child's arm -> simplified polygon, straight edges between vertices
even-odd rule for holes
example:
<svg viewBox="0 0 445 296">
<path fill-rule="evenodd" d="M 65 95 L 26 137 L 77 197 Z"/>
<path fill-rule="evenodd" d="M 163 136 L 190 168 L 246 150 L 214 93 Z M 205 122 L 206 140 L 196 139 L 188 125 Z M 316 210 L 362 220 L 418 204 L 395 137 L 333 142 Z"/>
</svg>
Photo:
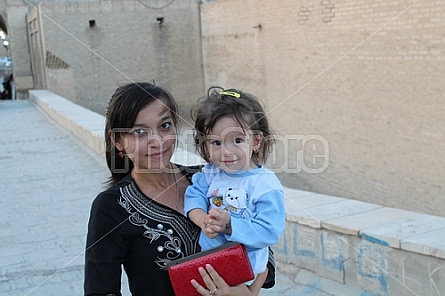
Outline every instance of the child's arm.
<svg viewBox="0 0 445 296">
<path fill-rule="evenodd" d="M 201 228 L 204 233 L 209 237 L 212 238 L 216 237 L 218 233 L 212 230 L 207 227 L 208 223 L 208 218 L 207 211 L 209 206 L 209 202 L 207 196 L 207 192 L 209 185 L 205 176 L 203 172 L 195 173 L 192 178 L 192 185 L 188 186 L 185 193 L 184 202 L 184 212 L 197 226 Z"/>
<path fill-rule="evenodd" d="M 184 201 L 184 212 L 187 217 L 189 214 L 193 209 L 200 209 L 206 213 L 208 209 L 209 205 L 209 201 L 206 196 L 209 185 L 206 180 L 206 178 L 204 174 L 200 172 L 193 174 L 192 181 L 192 185 L 188 186 L 185 192 Z"/>
<path fill-rule="evenodd" d="M 195 224 L 201 228 L 204 228 L 204 224 L 207 218 L 207 213 L 201 209 L 196 208 L 190 211 L 189 210 L 188 216 L 191 221 Z"/>
<path fill-rule="evenodd" d="M 224 233 L 229 235 L 232 233 L 231 222 L 231 217 L 228 212 L 228 211 L 215 208 L 211 208 L 208 214 L 208 228 L 212 231 L 216 232 L 217 233 Z"/>
<path fill-rule="evenodd" d="M 259 248 L 263 248 L 275 244 L 279 239 L 284 229 L 285 221 L 285 211 L 283 193 L 281 190 L 272 190 L 259 198 L 255 205 L 257 213 L 255 217 L 247 219 L 232 217 L 225 211 L 215 209 L 211 209 L 209 213 L 209 228 L 216 232 L 225 233 L 228 240 L 239 242 L 252 247 Z"/>
<path fill-rule="evenodd" d="M 199 226 L 204 233 L 204 234 L 210 238 L 214 238 L 219 234 L 211 228 L 207 226 L 209 226 L 209 215 L 201 209 L 197 209 L 195 208 L 188 213 L 189 218 L 198 226 Z"/>
</svg>

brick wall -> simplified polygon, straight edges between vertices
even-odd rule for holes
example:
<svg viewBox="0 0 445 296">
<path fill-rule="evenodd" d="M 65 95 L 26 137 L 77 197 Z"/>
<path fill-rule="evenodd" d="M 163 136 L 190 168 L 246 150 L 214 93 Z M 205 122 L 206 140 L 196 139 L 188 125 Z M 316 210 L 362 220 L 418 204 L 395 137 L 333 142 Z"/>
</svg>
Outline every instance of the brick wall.
<svg viewBox="0 0 445 296">
<path fill-rule="evenodd" d="M 215 84 L 243 89 L 255 93 L 265 100 L 271 122 L 282 137 L 287 136 L 277 147 L 274 166 L 282 171 L 301 172 L 279 175 L 285 184 L 296 188 L 357 199 L 388 206 L 441 215 L 445 212 L 444 196 L 445 164 L 445 96 L 445 37 L 443 29 L 445 24 L 445 6 L 442 1 L 427 0 L 414 2 L 410 1 L 313 1 L 217 0 L 202 6 L 202 40 L 205 81 L 206 87 Z"/>
<path fill-rule="evenodd" d="M 42 13 L 42 27 L 46 52 L 67 64 L 72 71 L 74 86 L 74 96 L 62 94 L 77 103 L 99 113 L 103 114 L 106 103 L 118 85 L 132 81 L 155 81 L 171 90 L 181 104 L 188 106 L 203 92 L 201 52 L 200 45 L 199 5 L 195 1 L 178 0 L 163 9 L 152 9 L 136 1 L 80 1 L 76 3 L 53 3 L 49 1 L 40 3 L 39 9 Z M 165 1 L 151 1 L 150 6 L 161 7 Z M 183 113 L 188 115 L 188 108 L 184 107 Z M 57 93 L 57 89 L 49 89 Z"/>
</svg>

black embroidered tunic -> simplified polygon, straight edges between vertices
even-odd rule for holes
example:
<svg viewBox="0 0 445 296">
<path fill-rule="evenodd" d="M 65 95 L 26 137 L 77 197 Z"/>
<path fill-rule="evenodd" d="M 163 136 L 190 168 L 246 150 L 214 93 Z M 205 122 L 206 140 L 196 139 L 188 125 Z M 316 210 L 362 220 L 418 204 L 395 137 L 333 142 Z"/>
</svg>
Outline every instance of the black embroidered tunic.
<svg viewBox="0 0 445 296">
<path fill-rule="evenodd" d="M 155 201 L 142 193 L 130 175 L 122 180 L 97 196 L 92 205 L 87 237 L 85 269 L 85 295 L 121 295 L 121 266 L 123 266 L 128 276 L 130 290 L 133 296 L 147 295 L 156 296 L 166 296 L 174 294 L 165 265 L 169 262 L 201 251 L 198 244 L 199 228 L 182 214 Z"/>
</svg>

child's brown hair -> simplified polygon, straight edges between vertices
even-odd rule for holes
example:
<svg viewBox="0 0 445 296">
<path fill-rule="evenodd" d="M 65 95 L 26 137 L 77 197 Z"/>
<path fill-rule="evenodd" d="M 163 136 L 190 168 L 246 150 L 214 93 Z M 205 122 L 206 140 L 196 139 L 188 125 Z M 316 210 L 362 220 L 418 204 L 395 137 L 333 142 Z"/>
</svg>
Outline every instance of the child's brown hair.
<svg viewBox="0 0 445 296">
<path fill-rule="evenodd" d="M 258 98 L 251 94 L 235 89 L 224 89 L 220 87 L 214 86 L 209 88 L 206 97 L 199 99 L 197 104 L 191 111 L 192 118 L 195 122 L 195 131 L 194 138 L 197 151 L 207 162 L 210 162 L 209 155 L 205 142 L 206 137 L 220 119 L 224 117 L 230 117 L 237 121 L 244 130 L 251 130 L 255 134 L 260 134 L 264 137 L 259 149 L 253 153 L 252 160 L 256 163 L 265 163 L 272 149 L 275 139 L 273 138 L 274 134 L 270 128 L 266 114 L 263 107 Z"/>
</svg>

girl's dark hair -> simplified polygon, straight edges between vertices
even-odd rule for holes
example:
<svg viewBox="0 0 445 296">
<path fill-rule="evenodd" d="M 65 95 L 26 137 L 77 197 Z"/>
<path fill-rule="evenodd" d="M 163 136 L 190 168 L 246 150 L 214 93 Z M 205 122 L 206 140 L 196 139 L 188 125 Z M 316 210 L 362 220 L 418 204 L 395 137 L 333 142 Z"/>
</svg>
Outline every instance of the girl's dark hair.
<svg viewBox="0 0 445 296">
<path fill-rule="evenodd" d="M 162 87 L 146 82 L 134 82 L 118 87 L 108 103 L 106 111 L 105 137 L 106 151 L 106 159 L 108 167 L 111 172 L 111 176 L 107 184 L 112 185 L 123 179 L 133 168 L 133 163 L 127 156 L 119 157 L 119 151 L 113 143 L 112 138 L 116 141 L 133 126 L 138 115 L 138 113 L 156 100 L 162 102 L 170 111 L 172 117 L 172 121 L 178 133 L 179 122 L 176 102 L 168 90 Z"/>
<path fill-rule="evenodd" d="M 262 134 L 264 138 L 258 151 L 252 155 L 252 160 L 257 163 L 265 163 L 271 151 L 275 141 L 274 132 L 270 129 L 267 117 L 263 107 L 258 98 L 251 94 L 235 89 L 224 89 L 217 86 L 213 86 L 208 89 L 207 96 L 198 100 L 198 102 L 193 108 L 191 112 L 192 119 L 195 121 L 195 130 L 194 139 L 197 151 L 207 162 L 210 162 L 209 155 L 205 142 L 207 136 L 214 127 L 218 120 L 224 117 L 230 117 L 237 121 L 242 128 L 246 130 L 251 130 L 255 134 Z"/>
</svg>

